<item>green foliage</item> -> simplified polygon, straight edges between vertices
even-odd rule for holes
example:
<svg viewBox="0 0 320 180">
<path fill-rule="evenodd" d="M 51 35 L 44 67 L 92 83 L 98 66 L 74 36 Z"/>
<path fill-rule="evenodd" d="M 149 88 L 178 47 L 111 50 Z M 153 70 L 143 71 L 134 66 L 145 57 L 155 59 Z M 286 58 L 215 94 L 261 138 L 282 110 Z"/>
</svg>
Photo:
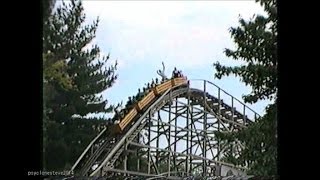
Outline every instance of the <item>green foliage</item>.
<svg viewBox="0 0 320 180">
<path fill-rule="evenodd" d="M 230 133 L 226 133 L 216 132 L 217 137 L 225 142 L 233 142 L 238 141 L 242 143 L 245 147 L 241 151 L 240 155 L 236 158 L 231 152 L 226 153 L 224 158 L 222 160 L 226 161 L 230 163 L 243 166 L 247 166 L 249 169 L 249 173 L 253 174 L 258 175 L 268 176 L 276 174 L 276 157 L 277 153 L 276 122 L 276 117 L 277 109 L 276 104 L 272 104 L 267 107 L 266 115 L 261 118 L 257 120 L 257 122 L 252 124 L 246 129 L 241 131 Z"/>
<path fill-rule="evenodd" d="M 241 80 L 247 85 L 252 86 L 252 92 L 244 97 L 245 102 L 254 103 L 261 99 L 271 99 L 275 96 L 277 83 L 277 30 L 276 5 L 275 0 L 265 0 L 260 2 L 268 13 L 270 17 L 257 16 L 252 20 L 248 21 L 248 22 L 241 18 L 239 19 L 240 26 L 235 28 L 235 27 L 230 28 L 231 37 L 232 37 L 237 46 L 236 50 L 225 49 L 226 56 L 231 57 L 235 60 L 242 60 L 246 62 L 246 64 L 242 66 L 230 67 L 224 66 L 217 62 L 214 65 L 217 72 L 214 76 L 219 79 L 223 76 L 231 74 L 235 74 L 236 76 L 240 76 Z"/>
<path fill-rule="evenodd" d="M 277 91 L 277 21 L 276 0 L 255 0 L 263 6 L 269 17 L 264 17 L 259 15 L 248 21 L 240 18 L 239 23 L 239 27 L 234 27 L 230 28 L 231 36 L 236 44 L 236 50 L 225 49 L 225 55 L 236 60 L 243 60 L 245 65 L 232 67 L 224 66 L 219 63 L 214 64 L 216 71 L 215 77 L 220 79 L 224 76 L 232 74 L 239 76 L 244 83 L 252 87 L 252 92 L 248 95 L 243 96 L 245 102 L 254 103 L 263 99 L 274 99 Z M 247 128 L 243 130 L 229 134 L 216 132 L 216 137 L 229 147 L 229 151 L 224 155 L 223 160 L 236 165 L 248 166 L 249 172 L 255 175 L 272 176 L 277 174 L 276 167 L 277 145 L 276 131 L 277 127 L 276 122 L 276 110 L 277 104 L 273 103 L 267 107 L 265 115 Z M 240 142 L 245 146 L 236 157 L 232 150 L 232 144 L 236 142 Z"/>
<path fill-rule="evenodd" d="M 92 25 L 84 25 L 85 17 L 83 10 L 82 2 L 77 0 L 72 0 L 67 3 L 64 3 L 53 12 L 51 8 L 55 5 L 55 0 L 49 0 L 44 8 L 43 40 L 43 94 L 44 109 L 43 111 L 44 165 L 45 169 L 50 170 L 61 170 L 70 167 L 93 138 L 101 130 L 106 121 L 95 118 L 88 118 L 87 114 L 107 113 L 111 111 L 114 106 L 108 105 L 108 101 L 102 98 L 100 94 L 113 85 L 117 78 L 115 72 L 117 68 L 117 64 L 107 66 L 109 55 L 105 57 L 100 56 L 100 49 L 96 44 L 89 48 L 89 45 L 95 37 L 96 30 L 98 26 L 98 19 L 94 21 Z"/>
<path fill-rule="evenodd" d="M 56 2 L 56 0 L 42 0 L 42 6 L 43 14 L 43 18 L 44 20 L 48 18 L 49 17 Z"/>
<path fill-rule="evenodd" d="M 100 58 L 100 51 L 99 47 L 95 45 L 90 49 L 85 50 L 94 37 L 98 24 L 98 20 L 94 21 L 92 25 L 81 26 L 84 22 L 85 18 L 83 11 L 82 3 L 77 1 L 71 1 L 68 5 L 64 4 L 55 11 L 50 19 L 44 23 L 44 40 L 43 49 L 44 53 L 49 53 L 55 55 L 52 59 L 53 63 L 63 59 L 67 65 L 67 72 L 75 87 L 67 91 L 64 89 L 56 88 L 57 94 L 55 101 L 47 104 L 48 106 L 50 105 L 53 110 L 48 116 L 55 121 L 63 121 L 73 115 L 78 115 L 83 117 L 90 113 L 106 113 L 111 111 L 111 107 L 105 108 L 107 104 L 107 100 L 103 100 L 101 96 L 95 95 L 111 87 L 117 78 L 115 74 L 117 64 L 112 65 L 108 68 L 105 66 L 110 56 Z"/>
<path fill-rule="evenodd" d="M 50 56 L 54 56 L 50 53 L 48 54 L 43 54 L 43 67 L 44 82 L 45 86 L 48 86 L 48 84 L 52 84 L 55 83 L 61 88 L 65 90 L 70 90 L 72 87 L 72 81 L 70 77 L 68 75 L 66 71 L 67 69 L 67 65 L 64 60 L 59 60 L 55 62 L 52 62 L 50 58 Z"/>
<path fill-rule="evenodd" d="M 48 124 L 48 128 L 47 132 L 48 136 L 48 141 L 46 151 L 47 149 L 46 155 L 47 157 L 45 162 L 47 166 L 45 168 L 52 170 L 52 169 L 57 170 L 65 170 L 67 165 L 71 166 L 83 151 L 88 144 L 96 135 L 99 132 L 104 128 L 105 122 L 100 120 L 91 120 L 75 119 L 64 123 L 59 123 L 50 121 Z"/>
</svg>

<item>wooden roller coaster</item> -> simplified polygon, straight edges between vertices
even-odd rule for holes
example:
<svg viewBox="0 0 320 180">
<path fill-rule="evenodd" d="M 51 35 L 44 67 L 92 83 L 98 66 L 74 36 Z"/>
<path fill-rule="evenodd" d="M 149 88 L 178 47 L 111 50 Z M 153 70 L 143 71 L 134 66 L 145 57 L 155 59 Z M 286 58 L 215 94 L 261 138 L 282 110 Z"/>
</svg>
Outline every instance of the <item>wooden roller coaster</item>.
<svg viewBox="0 0 320 180">
<path fill-rule="evenodd" d="M 168 154 L 163 157 L 169 158 L 168 162 L 180 161 L 179 157 L 188 157 L 187 163 L 189 168 L 187 173 L 191 173 L 199 167 L 199 161 L 200 159 L 204 175 L 208 174 L 207 167 L 223 165 L 233 167 L 232 164 L 227 163 L 220 160 L 219 153 L 225 153 L 224 144 L 212 138 L 213 131 L 229 132 L 241 130 L 251 123 L 259 117 L 259 115 L 232 96 L 209 81 L 203 80 L 203 90 L 192 88 L 194 80 L 189 80 L 185 77 L 175 77 L 156 84 L 153 83 L 149 84 L 147 89 L 144 88 L 143 93 L 139 90 L 138 94 L 128 101 L 125 108 L 120 111 L 116 110 L 116 115 L 109 121 L 114 123 L 103 130 L 87 147 L 77 160 L 71 169 L 78 177 L 87 176 L 116 176 L 120 174 L 125 175 L 147 177 L 158 176 L 161 171 L 157 172 L 159 167 L 157 162 L 161 161 L 162 157 L 157 156 L 157 152 L 165 152 Z M 142 159 L 149 158 L 147 169 L 140 169 L 140 161 L 136 162 L 137 170 L 128 169 L 128 153 L 136 153 L 127 150 L 129 145 L 136 147 L 141 150 L 141 148 L 147 148 L 147 151 L 137 151 L 137 156 Z M 187 141 L 185 150 L 185 154 L 180 153 L 159 144 L 161 134 L 167 136 L 168 146 L 172 143 L 175 147 L 179 143 Z M 217 88 L 217 97 L 208 93 L 206 84 L 211 85 Z M 177 126 L 177 117 L 181 117 L 185 119 L 186 127 Z M 231 106 L 223 102 L 224 94 L 231 98 Z M 179 163 L 174 163 L 174 167 L 170 168 L 170 163 L 168 163 L 169 172 L 173 169 L 179 168 Z M 238 101 L 243 108 L 237 111 L 235 106 Z M 168 124 L 160 119 L 168 115 Z M 195 141 L 196 138 L 207 138 L 207 141 Z M 118 163 L 123 163 L 124 169 L 117 169 L 122 165 Z M 178 113 L 178 105 L 181 110 L 184 114 Z M 144 137 L 143 132 L 148 132 L 148 137 Z M 199 147 L 203 147 L 199 152 L 203 154 L 196 153 Z M 251 112 L 252 117 L 247 117 L 248 112 Z M 195 123 L 201 123 L 198 129 Z M 187 101 L 179 101 L 179 99 L 187 99 Z M 182 132 L 186 134 L 182 136 L 178 134 Z M 160 126 L 163 126 L 163 131 L 160 131 Z M 156 138 L 151 138 L 153 132 Z M 152 131 L 153 126 L 158 128 Z M 181 175 L 172 175 L 179 178 Z M 143 142 L 146 138 L 148 143 Z M 155 172 L 151 171 L 153 166 Z M 157 161 L 153 162 L 152 157 Z M 167 111 L 166 107 L 171 108 Z M 237 147 L 242 145 L 235 144 Z M 208 155 L 210 149 L 211 155 Z M 174 130 L 170 129 L 174 126 Z"/>
</svg>

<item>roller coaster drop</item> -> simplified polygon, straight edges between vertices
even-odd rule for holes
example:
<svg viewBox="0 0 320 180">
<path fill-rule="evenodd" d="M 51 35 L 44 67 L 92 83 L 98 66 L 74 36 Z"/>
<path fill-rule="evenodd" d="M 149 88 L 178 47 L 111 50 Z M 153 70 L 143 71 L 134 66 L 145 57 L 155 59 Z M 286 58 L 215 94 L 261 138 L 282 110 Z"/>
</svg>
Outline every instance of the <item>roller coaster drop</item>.
<svg viewBox="0 0 320 180">
<path fill-rule="evenodd" d="M 91 142 L 78 159 L 73 166 L 71 170 L 74 174 L 74 178 L 79 179 L 81 177 L 101 177 L 104 179 L 114 179 L 121 177 L 120 179 L 130 178 L 151 179 L 179 179 L 197 174 L 204 176 L 226 176 L 226 171 L 228 168 L 234 173 L 243 173 L 244 167 L 236 167 L 223 161 L 226 153 L 231 153 L 236 157 L 243 147 L 240 142 L 232 142 L 232 146 L 226 146 L 226 142 L 220 142 L 215 138 L 214 131 L 227 132 L 238 131 L 256 120 L 259 116 L 258 114 L 241 102 L 211 82 L 204 80 L 187 80 L 186 77 L 178 77 L 164 82 L 154 87 L 138 102 L 128 112 L 119 122 L 102 130 Z M 203 88 L 202 90 L 191 87 L 194 83 L 200 82 Z M 214 92 L 216 96 L 209 94 Z M 226 104 L 225 100 L 230 100 Z"/>
</svg>

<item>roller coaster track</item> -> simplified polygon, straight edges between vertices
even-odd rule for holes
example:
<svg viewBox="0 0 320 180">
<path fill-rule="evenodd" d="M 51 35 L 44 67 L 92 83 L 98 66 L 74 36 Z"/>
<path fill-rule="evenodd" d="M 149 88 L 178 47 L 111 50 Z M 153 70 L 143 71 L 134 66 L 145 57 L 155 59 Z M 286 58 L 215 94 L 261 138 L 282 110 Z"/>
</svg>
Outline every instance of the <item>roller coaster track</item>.
<svg viewBox="0 0 320 180">
<path fill-rule="evenodd" d="M 75 163 L 71 169 L 77 179 L 88 176 L 93 177 L 97 176 L 105 178 L 119 174 L 124 176 L 157 178 L 178 179 L 183 176 L 190 175 L 199 168 L 203 174 L 213 173 L 208 170 L 209 167 L 227 166 L 237 169 L 245 169 L 245 167 L 236 167 L 231 164 L 222 161 L 223 155 L 228 149 L 226 145 L 214 139 L 213 131 L 227 132 L 240 130 L 260 117 L 257 113 L 213 83 L 205 80 L 190 80 L 190 86 L 178 86 L 167 89 L 164 93 L 157 97 L 140 113 L 136 115 L 133 122 L 122 133 L 116 134 L 111 131 L 108 127 L 104 129 L 94 138 Z M 130 152 L 129 146 L 138 147 L 137 154 L 141 153 L 135 170 L 128 170 L 128 152 Z M 147 158 L 147 168 L 143 171 L 140 162 L 141 158 Z M 237 149 L 243 146 L 239 143 L 235 142 L 232 152 L 236 154 Z M 143 132 L 147 132 L 148 136 L 146 143 L 142 143 Z M 203 89 L 196 88 L 192 88 L 194 82 L 196 83 L 200 82 Z M 179 127 L 180 117 L 185 119 L 185 127 Z M 161 162 L 166 162 L 168 171 L 163 172 L 164 168 L 160 167 Z M 162 113 L 168 113 L 168 121 L 162 120 Z M 182 141 L 186 148 L 179 152 L 178 148 Z M 183 175 L 173 172 L 181 170 L 181 166 L 185 172 Z M 160 145 L 160 141 L 167 141 L 167 145 Z M 123 170 L 114 168 L 123 165 Z M 165 136 L 166 140 L 161 140 L 160 136 Z M 231 101 L 226 102 L 227 98 Z"/>
</svg>

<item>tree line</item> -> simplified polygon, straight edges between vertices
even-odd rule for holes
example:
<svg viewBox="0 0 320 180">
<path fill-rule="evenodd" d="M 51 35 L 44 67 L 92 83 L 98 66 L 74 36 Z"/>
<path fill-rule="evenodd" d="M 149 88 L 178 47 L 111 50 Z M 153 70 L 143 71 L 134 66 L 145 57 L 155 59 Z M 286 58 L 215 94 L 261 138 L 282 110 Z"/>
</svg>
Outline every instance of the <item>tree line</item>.
<svg viewBox="0 0 320 180">
<path fill-rule="evenodd" d="M 110 56 L 100 56 L 101 49 L 96 45 L 87 46 L 94 40 L 99 21 L 98 17 L 91 25 L 84 25 L 85 17 L 82 1 L 72 0 L 68 3 L 62 2 L 62 5 L 53 10 L 56 0 L 50 0 L 43 2 L 44 13 L 43 17 L 43 102 L 44 106 L 43 113 L 43 168 L 49 170 L 57 170 L 70 169 L 73 164 L 88 144 L 102 128 L 105 124 L 105 119 L 94 116 L 94 114 L 111 112 L 113 108 L 100 94 L 113 85 L 116 81 L 118 76 L 116 73 L 117 67 L 117 63 L 113 64 L 109 63 Z M 88 116 L 88 114 L 93 114 L 93 116 Z"/>
</svg>

